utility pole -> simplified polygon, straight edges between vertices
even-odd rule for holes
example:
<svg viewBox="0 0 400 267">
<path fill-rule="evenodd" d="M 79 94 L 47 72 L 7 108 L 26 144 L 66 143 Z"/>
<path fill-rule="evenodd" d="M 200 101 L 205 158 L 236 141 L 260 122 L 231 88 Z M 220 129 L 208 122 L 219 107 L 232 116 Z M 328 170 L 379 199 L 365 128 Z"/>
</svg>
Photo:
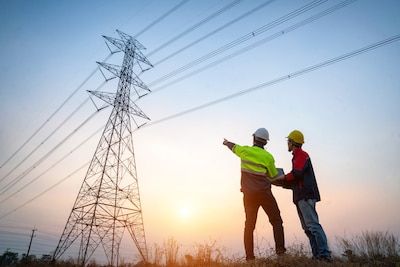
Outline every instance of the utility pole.
<svg viewBox="0 0 400 267">
<path fill-rule="evenodd" d="M 90 91 L 88 92 L 114 107 L 113 108 L 97 147 L 56 249 L 53 256 L 53 260 L 60 258 L 63 254 L 76 240 L 79 244 L 78 259 L 81 266 L 85 266 L 97 248 L 102 248 L 108 260 L 108 265 L 113 266 L 118 265 L 119 246 L 125 230 L 128 231 L 144 263 L 148 260 L 148 255 L 142 213 L 133 144 L 131 121 L 135 128 L 139 128 L 143 121 L 150 120 L 133 101 L 149 93 L 149 89 L 134 72 L 135 67 L 142 72 L 152 67 L 150 63 L 140 50 L 146 49 L 139 42 L 123 32 L 117 30 L 120 39 L 103 36 L 108 43 L 116 47 L 118 52 L 123 52 L 124 56 L 122 66 L 103 63 L 98 63 L 100 67 L 106 69 L 119 79 L 117 93 Z"/>
<path fill-rule="evenodd" d="M 32 233 L 31 235 L 29 244 L 27 254 L 26 252 L 26 257 L 28 257 L 30 252 L 32 241 L 34 236 L 34 232 L 38 229 L 33 228 L 35 229 L 32 229 Z"/>
</svg>

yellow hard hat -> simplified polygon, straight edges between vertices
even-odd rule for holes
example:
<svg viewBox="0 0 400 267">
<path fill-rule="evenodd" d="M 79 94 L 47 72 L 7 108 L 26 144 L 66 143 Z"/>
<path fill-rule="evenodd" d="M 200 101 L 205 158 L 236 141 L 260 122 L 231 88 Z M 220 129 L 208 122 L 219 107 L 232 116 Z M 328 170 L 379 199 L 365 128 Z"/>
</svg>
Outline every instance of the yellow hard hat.
<svg viewBox="0 0 400 267">
<path fill-rule="evenodd" d="M 302 133 L 298 130 L 294 130 L 286 137 L 290 140 L 296 143 L 300 144 L 304 144 L 304 137 Z"/>
</svg>

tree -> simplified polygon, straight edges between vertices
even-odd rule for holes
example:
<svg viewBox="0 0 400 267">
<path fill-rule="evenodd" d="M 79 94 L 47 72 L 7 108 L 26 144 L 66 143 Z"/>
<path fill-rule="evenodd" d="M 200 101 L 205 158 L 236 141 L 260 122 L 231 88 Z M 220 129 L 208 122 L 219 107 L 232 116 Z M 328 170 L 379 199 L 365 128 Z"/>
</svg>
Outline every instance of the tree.
<svg viewBox="0 0 400 267">
<path fill-rule="evenodd" d="M 18 253 L 12 252 L 8 249 L 0 256 L 0 266 L 13 266 L 17 264 L 18 262 Z"/>
</svg>

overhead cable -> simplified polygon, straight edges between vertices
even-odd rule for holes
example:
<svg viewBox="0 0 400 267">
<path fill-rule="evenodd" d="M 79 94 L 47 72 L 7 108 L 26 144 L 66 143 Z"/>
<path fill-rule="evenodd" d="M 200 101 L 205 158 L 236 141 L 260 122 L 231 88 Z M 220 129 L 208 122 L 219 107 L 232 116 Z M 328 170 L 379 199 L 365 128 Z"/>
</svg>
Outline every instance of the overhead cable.
<svg viewBox="0 0 400 267">
<path fill-rule="evenodd" d="M 100 68 L 96 67 L 83 81 L 61 104 L 39 127 L 35 130 L 31 136 L 29 136 L 27 140 L 15 151 L 0 165 L 0 169 L 2 168 L 9 162 L 39 133 L 51 120 L 65 105 L 86 83 L 97 71 Z M 158 23 L 168 16 L 187 2 L 190 0 L 183 0 L 175 6 L 170 10 L 154 21 L 135 35 L 136 37 L 145 32 Z M 105 62 L 114 54 L 112 52 L 101 62 Z M 0 182 L 3 180 L 1 178 Z"/>
<path fill-rule="evenodd" d="M 152 88 L 152 93 L 162 90 L 170 86 L 188 78 L 226 61 L 251 50 L 261 45 L 271 41 L 286 34 L 299 28 L 315 21 L 336 11 L 353 3 L 358 0 L 346 0 L 335 5 L 314 15 L 291 26 L 285 28 L 258 41 L 254 43 L 244 47 L 237 51 L 212 62 L 198 69 L 193 71 L 167 83 L 153 89 Z"/>
<path fill-rule="evenodd" d="M 41 124 L 27 140 L 0 166 L 0 170 L 3 167 L 18 153 L 37 135 L 39 131 L 43 129 L 45 125 L 50 122 L 53 117 L 62 109 L 71 98 L 75 95 L 98 70 L 98 67 L 92 71 L 83 81 L 77 88 L 72 91 L 72 92 L 61 104 L 45 121 L 45 122 Z M 110 58 L 112 54 L 110 54 L 102 61 L 104 62 Z M 0 182 L 3 180 L 1 178 Z"/>
<path fill-rule="evenodd" d="M 22 145 L 9 157 L 6 161 L 1 164 L 0 169 L 4 167 L 10 160 L 14 158 L 16 154 L 24 148 L 32 139 L 34 137 L 40 132 L 46 124 L 50 122 L 50 121 L 67 103 L 85 84 L 97 71 L 98 67 L 89 74 L 77 88 L 73 91 L 49 117 L 44 121 Z M 103 62 L 110 58 L 111 54 L 109 54 L 103 61 Z"/>
<path fill-rule="evenodd" d="M 153 50 L 153 51 L 147 54 L 146 57 L 149 57 L 177 40 L 196 29 L 202 25 L 208 22 L 212 19 L 223 13 L 228 10 L 240 3 L 243 0 L 234 0 L 234 1 L 228 4 L 210 15 L 182 32 L 172 38 Z"/>
<path fill-rule="evenodd" d="M 244 95 L 263 88 L 268 87 L 287 80 L 297 77 L 316 70 L 333 64 L 353 57 L 378 48 L 395 42 L 400 40 L 400 34 L 398 34 L 383 40 L 353 51 L 334 58 L 332 58 L 322 62 L 305 68 L 288 74 L 269 81 L 240 91 L 235 93 L 197 106 L 186 110 L 143 125 L 140 129 L 146 127 L 163 122 L 206 108 L 231 99 L 237 97 Z"/>
<path fill-rule="evenodd" d="M 57 126 L 51 133 L 47 136 L 32 150 L 28 153 L 28 155 L 23 158 L 19 163 L 0 179 L 0 183 L 1 182 L 7 178 L 8 178 L 11 173 L 12 173 L 20 166 L 29 158 L 43 145 L 65 124 L 89 101 L 89 97 L 87 97 L 84 101 Z"/>
<path fill-rule="evenodd" d="M 5 160 L 0 166 L 0 170 L 2 168 L 20 152 L 52 119 L 66 104 L 70 100 L 87 82 L 97 71 L 100 68 L 96 67 L 83 81 L 61 104 L 34 132 L 16 151 L 12 153 L 10 157 Z M 145 32 L 158 23 L 187 2 L 190 0 L 183 0 L 175 6 L 170 10 L 154 21 L 135 35 L 136 37 Z M 106 62 L 113 54 L 112 52 L 101 62 Z M 3 177 L 0 182 L 5 178 Z"/>
<path fill-rule="evenodd" d="M 9 176 L 13 172 L 22 164 L 42 145 L 53 135 L 57 132 L 57 130 L 69 120 L 83 105 L 87 103 L 90 98 L 88 98 L 75 110 L 47 137 L 33 150 L 20 162 L 10 171 L 4 176 L 0 179 L 0 183 Z M 78 88 L 73 91 L 70 95 L 62 104 L 46 121 L 13 155 L 5 162 L 2 166 L 6 164 L 13 157 L 48 123 L 51 119 L 72 97 L 96 72 L 98 68 L 96 68 L 81 84 Z M 148 30 L 153 26 L 158 23 L 180 7 L 189 0 L 182 0 L 179 4 L 175 6 L 166 13 L 139 32 L 135 35 L 136 37 Z M 25 172 L 2 188 L 4 190 L 0 194 L 2 194 L 12 187 L 13 185 L 27 174 L 27 172 Z M 21 191 L 25 186 L 12 194 L 6 199 L 8 199 L 12 196 Z M 102 61 L 104 62 L 112 55 L 112 53 Z M 43 173 L 33 180 L 36 180 L 45 173 Z M 33 169 L 27 169 L 28 173 Z M 105 82 L 100 86 L 96 90 L 106 83 Z M 46 172 L 50 170 L 51 169 L 47 169 Z M 240 0 L 236 0 L 239 2 Z"/>
<path fill-rule="evenodd" d="M 3 219 L 16 211 L 32 202 L 40 197 L 53 189 L 57 186 L 70 178 L 79 171 L 89 165 L 90 161 L 88 162 L 87 162 L 59 181 L 46 189 L 40 193 L 26 201 L 22 204 L 5 213 L 2 215 L 0 215 L 0 220 Z"/>
<path fill-rule="evenodd" d="M 24 190 L 27 187 L 36 181 L 55 167 L 62 162 L 68 157 L 81 147 L 95 136 L 102 130 L 104 129 L 104 125 L 103 125 L 99 128 L 88 137 L 66 154 L 44 171 L 38 175 L 30 181 L 15 191 L 11 194 L 0 201 L 1 204 L 3 204 L 12 197 Z"/>
<path fill-rule="evenodd" d="M 31 227 L 24 226 L 8 225 L 0 225 L 0 229 L 3 228 L 4 230 L 4 228 L 19 229 L 30 230 L 33 228 Z"/>
<path fill-rule="evenodd" d="M 69 139 L 80 129 L 87 123 L 97 115 L 100 111 L 104 109 L 105 108 L 102 108 L 97 110 L 89 116 L 76 128 L 63 139 L 55 146 L 48 152 L 32 165 L 19 175 L 8 183 L 7 185 L 1 188 L 0 196 L 1 195 L 2 195 L 9 190 L 14 186 L 39 165 L 46 159 L 63 144 Z"/>
<path fill-rule="evenodd" d="M 215 29 L 192 42 L 179 49 L 167 56 L 161 59 L 154 63 L 153 62 L 153 66 L 156 66 L 166 61 L 172 57 L 177 55 L 191 47 L 210 37 L 215 34 L 228 27 L 241 20 L 255 12 L 258 11 L 268 5 L 275 1 L 276 0 L 269 0 L 264 2 L 252 9 L 248 11 L 236 18 Z"/>
<path fill-rule="evenodd" d="M 147 31 L 155 25 L 160 22 L 172 13 L 178 9 L 190 0 L 183 0 L 180 2 L 171 9 L 169 10 L 164 14 L 151 23 L 142 30 L 133 36 L 135 39 L 142 34 Z"/>
<path fill-rule="evenodd" d="M 208 107 L 252 92 L 288 80 L 336 63 L 342 61 L 378 48 L 398 41 L 400 40 L 400 34 L 398 34 L 383 40 L 342 55 L 302 69 L 269 81 L 240 91 L 236 93 L 203 104 L 169 116 L 165 117 L 144 125 L 133 131 L 135 132 L 144 128 L 176 118 Z M 61 180 L 24 203 L 0 216 L 0 220 L 3 219 L 21 208 L 27 205 L 51 190 L 71 177 L 77 172 L 90 164 L 91 161 L 89 161 Z"/>
<path fill-rule="evenodd" d="M 82 103 L 65 118 L 50 134 L 46 137 L 23 159 L 12 169 L 5 175 L 0 179 L 0 183 L 4 180 L 22 164 L 33 154 L 43 145 L 64 125 L 72 118 L 75 113 L 76 113 L 89 101 L 90 97 L 87 97 Z M 105 81 L 97 87 L 96 90 L 98 90 L 103 87 L 106 83 L 106 81 Z"/>
<path fill-rule="evenodd" d="M 328 0 L 315 0 L 275 20 L 253 31 L 238 38 L 233 41 L 226 44 L 193 61 L 149 83 L 148 86 L 152 86 L 172 77 L 207 60 L 224 52 L 240 44 L 253 38 L 258 35 L 263 33 L 285 22 L 318 6 L 327 1 Z"/>
<path fill-rule="evenodd" d="M 96 67 L 83 81 L 61 104 L 45 121 L 42 125 L 38 127 L 30 137 L 6 160 L 0 165 L 0 169 L 2 168 L 22 150 L 44 127 L 65 105 L 69 101 L 86 83 L 97 71 L 100 68 Z M 139 36 L 161 21 L 180 7 L 190 0 L 183 0 L 160 17 L 136 34 L 135 37 Z M 112 52 L 101 62 L 106 62 L 113 54 Z M 2 178 L 0 182 L 4 179 Z"/>
</svg>

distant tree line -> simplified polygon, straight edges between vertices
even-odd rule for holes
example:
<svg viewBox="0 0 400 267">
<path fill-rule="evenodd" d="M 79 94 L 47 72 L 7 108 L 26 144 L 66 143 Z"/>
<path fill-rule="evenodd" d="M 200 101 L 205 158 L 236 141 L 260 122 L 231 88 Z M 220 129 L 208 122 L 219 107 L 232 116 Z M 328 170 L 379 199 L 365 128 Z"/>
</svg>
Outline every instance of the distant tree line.
<svg viewBox="0 0 400 267">
<path fill-rule="evenodd" d="M 32 255 L 26 256 L 27 255 L 22 253 L 20 257 L 18 253 L 10 251 L 8 248 L 0 257 L 0 265 L 1 267 L 16 266 L 24 266 L 35 265 L 39 266 L 42 265 L 46 265 L 50 263 L 52 259 L 52 256 L 48 254 L 43 254 L 39 259 L 36 255 Z"/>
</svg>

